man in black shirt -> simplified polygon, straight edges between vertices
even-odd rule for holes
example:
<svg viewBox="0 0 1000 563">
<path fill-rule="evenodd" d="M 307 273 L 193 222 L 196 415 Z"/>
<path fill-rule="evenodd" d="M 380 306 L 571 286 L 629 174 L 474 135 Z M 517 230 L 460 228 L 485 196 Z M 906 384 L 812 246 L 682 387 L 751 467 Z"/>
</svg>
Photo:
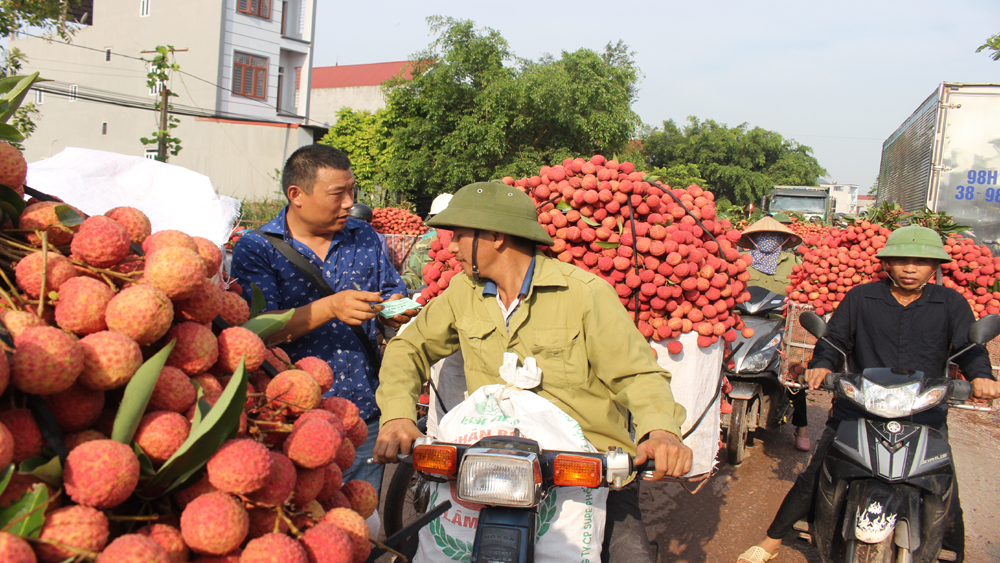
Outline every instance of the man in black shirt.
<svg viewBox="0 0 1000 563">
<path fill-rule="evenodd" d="M 952 258 L 943 250 L 938 233 L 923 227 L 911 226 L 895 230 L 878 256 L 889 275 L 886 280 L 860 285 L 849 291 L 830 319 L 828 340 L 848 354 L 849 364 L 845 370 L 856 374 L 874 366 L 918 370 L 931 377 L 945 373 L 949 351 L 967 345 L 969 328 L 975 319 L 969 304 L 958 292 L 942 286 L 926 285 L 941 263 L 950 262 Z M 834 406 L 827 426 L 807 469 L 800 475 L 784 500 L 763 541 L 740 556 L 738 563 L 760 563 L 774 558 L 783 538 L 790 533 L 795 522 L 805 518 L 810 510 L 816 474 L 833 442 L 839 422 L 864 416 L 862 409 L 839 400 Z M 956 358 L 959 367 L 972 384 L 975 397 L 989 399 L 1000 397 L 1000 384 L 993 379 L 989 357 L 984 346 L 975 346 Z M 838 368 L 843 357 L 832 346 L 820 340 L 805 376 L 810 389 L 817 389 L 828 373 Z M 944 547 L 957 553 L 961 562 L 964 549 L 964 530 L 956 480 Z M 915 422 L 931 426 L 947 434 L 947 406 L 941 406 L 912 416 Z"/>
</svg>

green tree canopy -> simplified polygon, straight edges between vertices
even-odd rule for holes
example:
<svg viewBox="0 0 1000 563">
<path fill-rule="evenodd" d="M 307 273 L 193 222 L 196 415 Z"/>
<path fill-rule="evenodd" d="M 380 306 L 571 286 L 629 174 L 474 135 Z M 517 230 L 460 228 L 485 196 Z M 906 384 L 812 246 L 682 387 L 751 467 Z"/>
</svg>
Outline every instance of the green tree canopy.
<svg viewBox="0 0 1000 563">
<path fill-rule="evenodd" d="M 978 53 L 985 50 L 990 51 L 989 56 L 995 61 L 1000 61 L 1000 34 L 996 34 L 987 39 L 985 43 L 977 48 L 976 52 Z"/>
<path fill-rule="evenodd" d="M 386 204 L 382 198 L 376 197 L 376 187 L 382 183 L 386 167 L 388 132 L 384 123 L 384 110 L 380 110 L 374 114 L 368 111 L 356 111 L 346 106 L 337 111 L 335 124 L 331 126 L 327 134 L 320 142 L 341 150 L 350 158 L 357 186 L 366 197 L 364 202 L 378 206 Z"/>
<path fill-rule="evenodd" d="M 642 145 L 646 160 L 653 172 L 668 183 L 673 182 L 683 185 L 695 182 L 736 204 L 744 205 L 770 192 L 773 185 L 817 185 L 818 179 L 826 173 L 812 154 L 812 148 L 784 138 L 776 132 L 743 124 L 733 127 L 710 120 L 700 121 L 695 117 L 689 117 L 686 125 L 681 129 L 673 120 L 665 121 L 662 129 L 657 128 L 646 133 Z"/>
<path fill-rule="evenodd" d="M 399 77 L 384 84 L 387 103 L 383 122 L 389 133 L 385 174 L 386 186 L 413 197 L 454 191 L 466 184 L 508 175 L 535 175 L 540 166 L 569 157 L 599 153 L 610 155 L 626 148 L 641 122 L 631 108 L 640 74 L 625 44 L 609 45 L 602 54 L 586 49 L 533 61 L 516 58 L 505 39 L 495 29 L 476 29 L 474 22 L 434 16 L 428 20 L 437 38 L 427 50 L 416 55 L 410 69 L 412 81 Z"/>
</svg>

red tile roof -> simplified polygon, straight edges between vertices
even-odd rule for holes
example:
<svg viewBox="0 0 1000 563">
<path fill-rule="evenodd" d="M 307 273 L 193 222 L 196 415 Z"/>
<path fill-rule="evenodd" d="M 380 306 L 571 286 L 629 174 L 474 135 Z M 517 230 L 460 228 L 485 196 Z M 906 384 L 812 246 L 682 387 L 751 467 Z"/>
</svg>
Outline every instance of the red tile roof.
<svg viewBox="0 0 1000 563">
<path fill-rule="evenodd" d="M 391 62 L 355 65 L 347 65 L 323 67 L 313 67 L 311 89 L 352 87 L 363 86 L 376 86 L 398 74 L 401 70 L 409 65 L 410 61 Z M 404 76 L 410 78 L 410 73 L 406 72 Z"/>
</svg>

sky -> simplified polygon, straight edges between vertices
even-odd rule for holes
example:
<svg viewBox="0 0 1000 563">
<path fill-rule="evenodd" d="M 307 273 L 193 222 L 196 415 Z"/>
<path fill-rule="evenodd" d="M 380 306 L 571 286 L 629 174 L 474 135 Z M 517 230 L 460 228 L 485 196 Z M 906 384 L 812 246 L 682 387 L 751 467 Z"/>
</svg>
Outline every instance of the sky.
<svg viewBox="0 0 1000 563">
<path fill-rule="evenodd" d="M 1000 3 L 996 0 L 872 0 L 862 1 L 704 0 L 531 2 L 512 0 L 503 2 L 433 1 L 338 2 L 318 0 L 314 67 L 406 60 L 433 41 L 425 18 L 433 14 L 469 20 L 501 32 L 516 56 L 529 59 L 585 48 L 601 51 L 607 43 L 622 40 L 630 47 L 643 74 L 634 108 L 645 124 L 657 127 L 670 118 L 682 124 L 690 115 L 735 126 L 744 123 L 774 131 L 809 147 L 827 172 L 826 181 L 859 185 L 865 194 L 878 175 L 882 143 L 943 82 L 1000 83 L 1000 63 L 975 49 L 1000 30 Z"/>
</svg>

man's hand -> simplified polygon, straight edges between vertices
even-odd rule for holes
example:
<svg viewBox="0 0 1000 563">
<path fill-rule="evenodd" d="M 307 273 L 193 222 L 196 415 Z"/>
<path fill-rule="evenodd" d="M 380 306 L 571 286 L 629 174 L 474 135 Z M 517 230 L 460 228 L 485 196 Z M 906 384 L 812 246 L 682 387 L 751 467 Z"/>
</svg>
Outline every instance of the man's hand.
<svg viewBox="0 0 1000 563">
<path fill-rule="evenodd" d="M 404 312 L 404 313 L 396 315 L 390 319 L 379 316 L 379 320 L 384 324 L 394 328 L 398 328 L 407 322 L 419 312 L 415 310 L 409 309 Z M 391 301 L 403 298 L 404 296 L 400 294 L 394 294 L 385 301 Z"/>
<path fill-rule="evenodd" d="M 648 459 L 655 459 L 655 468 L 652 480 L 657 481 L 668 475 L 672 477 L 680 477 L 691 471 L 693 454 L 691 449 L 684 445 L 680 438 L 673 433 L 662 430 L 653 430 L 648 435 L 648 439 L 638 445 L 635 461 L 636 465 L 642 464 Z"/>
<path fill-rule="evenodd" d="M 373 458 L 377 463 L 382 464 L 399 461 L 397 455 L 408 455 L 411 451 L 413 441 L 422 436 L 415 423 L 410 419 L 400 419 L 388 420 L 379 431 L 377 440 L 373 450 Z"/>
<path fill-rule="evenodd" d="M 805 371 L 804 377 L 805 383 L 810 389 L 815 390 L 819 388 L 824 383 L 826 376 L 832 371 L 825 368 L 817 368 L 815 369 L 809 369 Z"/>
<path fill-rule="evenodd" d="M 973 388 L 973 397 L 980 399 L 985 399 L 990 400 L 1000 398 L 1000 382 L 990 379 L 981 377 L 970 380 Z"/>
<path fill-rule="evenodd" d="M 382 305 L 375 305 L 373 310 L 372 304 L 382 303 L 383 299 L 379 293 L 351 290 L 344 290 L 326 298 L 333 317 L 342 321 L 349 325 L 360 325 L 376 316 L 378 311 L 382 309 Z"/>
</svg>

